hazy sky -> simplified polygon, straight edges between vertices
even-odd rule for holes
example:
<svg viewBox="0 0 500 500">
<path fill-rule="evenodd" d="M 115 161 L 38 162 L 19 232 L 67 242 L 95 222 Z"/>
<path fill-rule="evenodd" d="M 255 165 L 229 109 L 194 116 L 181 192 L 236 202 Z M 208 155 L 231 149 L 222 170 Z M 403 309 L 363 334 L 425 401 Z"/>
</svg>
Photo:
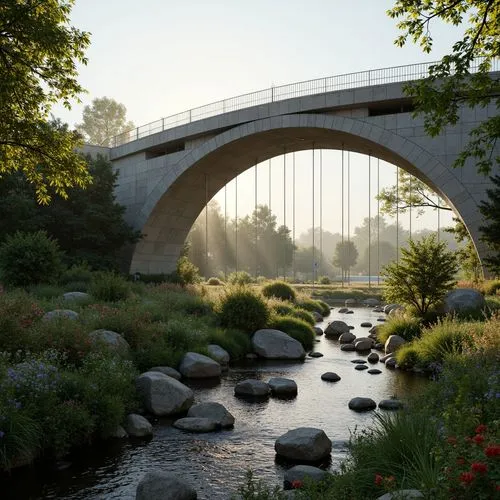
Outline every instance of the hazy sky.
<svg viewBox="0 0 500 500">
<path fill-rule="evenodd" d="M 80 83 L 89 91 L 71 111 L 56 107 L 53 113 L 72 125 L 81 120 L 82 107 L 96 97 L 109 96 L 124 104 L 128 111 L 128 117 L 138 126 L 166 116 L 228 97 L 278 85 L 356 71 L 436 60 L 449 51 L 451 45 L 459 35 L 456 29 L 437 25 L 431 30 L 436 39 L 434 51 L 425 55 L 414 44 L 400 49 L 392 43 L 398 33 L 395 22 L 385 14 L 394 2 L 387 0 L 287 0 L 183 0 L 77 0 L 72 15 L 72 25 L 91 33 L 91 46 L 87 52 L 88 65 L 80 68 Z M 341 230 L 338 213 L 339 153 L 330 151 L 324 154 L 324 216 L 324 228 L 333 232 Z M 298 185 L 304 191 L 297 194 L 302 201 L 311 196 L 311 151 L 296 155 Z M 351 226 L 358 224 L 367 215 L 368 187 L 357 185 L 351 199 L 359 200 L 351 205 Z M 353 176 L 366 175 L 368 159 L 353 154 L 351 161 Z M 381 186 L 395 181 L 394 167 L 381 162 Z M 254 198 L 243 193 L 239 198 L 238 214 L 252 209 Z M 310 226 L 312 209 L 302 210 L 297 222 L 298 231 Z M 273 164 L 273 185 L 282 181 L 282 159 L 274 159 Z M 272 208 L 283 219 L 283 187 L 277 192 Z M 413 225 L 433 227 L 437 215 L 431 214 Z M 259 203 L 267 202 L 267 185 L 259 183 Z M 245 177 L 253 182 L 253 173 L 248 173 Z M 234 201 L 228 212 L 234 214 Z M 262 182 L 268 175 L 261 173 Z"/>
</svg>

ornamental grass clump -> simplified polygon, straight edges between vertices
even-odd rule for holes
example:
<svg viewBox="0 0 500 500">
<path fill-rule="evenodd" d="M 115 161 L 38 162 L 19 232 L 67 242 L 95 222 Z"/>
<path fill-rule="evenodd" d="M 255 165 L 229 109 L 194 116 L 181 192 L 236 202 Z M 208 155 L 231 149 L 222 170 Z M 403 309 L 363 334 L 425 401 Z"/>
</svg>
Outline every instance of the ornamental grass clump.
<svg viewBox="0 0 500 500">
<path fill-rule="evenodd" d="M 293 338 L 299 341 L 306 350 L 311 350 L 314 344 L 315 333 L 311 325 L 302 319 L 291 316 L 274 316 L 270 321 L 268 325 L 269 328 L 279 330 L 286 333 Z"/>
<path fill-rule="evenodd" d="M 310 312 L 316 312 L 323 316 L 324 315 L 329 314 L 330 310 L 329 311 L 329 306 L 325 303 L 321 301 L 311 299 L 306 296 L 299 296 L 296 300 L 295 304 L 297 308 L 303 309 Z M 325 312 L 328 308 L 328 313 Z"/>
<path fill-rule="evenodd" d="M 391 317 L 377 329 L 377 338 L 379 342 L 384 343 L 392 335 L 397 335 L 409 342 L 416 338 L 420 337 L 423 327 L 421 319 L 417 318 L 396 315 Z"/>
<path fill-rule="evenodd" d="M 128 298 L 131 292 L 130 285 L 122 276 L 112 272 L 98 272 L 100 273 L 95 273 L 88 292 L 97 300 L 108 302 L 116 302 L 124 300 Z"/>
<path fill-rule="evenodd" d="M 265 328 L 268 322 L 270 314 L 269 309 L 265 300 L 262 296 L 248 287 L 240 286 L 228 288 L 219 298 L 216 308 L 216 315 L 221 326 L 228 328 L 234 328 L 252 334 L 259 329 Z"/>
<path fill-rule="evenodd" d="M 270 283 L 263 286 L 262 290 L 262 294 L 266 297 L 270 298 L 272 297 L 286 301 L 294 302 L 296 298 L 296 293 L 294 289 L 287 283 L 280 281 L 275 281 Z"/>
</svg>

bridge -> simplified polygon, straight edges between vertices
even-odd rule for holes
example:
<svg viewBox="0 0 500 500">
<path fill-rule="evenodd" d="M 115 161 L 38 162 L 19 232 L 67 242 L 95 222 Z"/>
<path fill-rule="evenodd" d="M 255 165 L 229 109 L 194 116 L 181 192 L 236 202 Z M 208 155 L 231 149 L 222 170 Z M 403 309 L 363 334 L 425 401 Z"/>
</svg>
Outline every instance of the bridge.
<svg viewBox="0 0 500 500">
<path fill-rule="evenodd" d="M 255 164 L 281 154 L 310 149 L 342 149 L 374 156 L 400 167 L 421 180 L 442 197 L 466 225 L 481 259 L 488 252 L 480 239 L 479 227 L 483 223 L 478 208 L 490 184 L 487 178 L 478 174 L 472 160 L 462 169 L 453 169 L 452 164 L 468 140 L 470 131 L 486 119 L 497 114 L 496 106 L 461 108 L 459 124 L 445 129 L 441 135 L 433 138 L 426 135 L 422 118 L 412 117 L 412 100 L 403 93 L 404 82 L 425 78 L 432 63 L 426 63 L 373 70 L 285 85 L 221 101 L 169 117 L 138 128 L 114 138 L 114 147 L 99 149 L 108 156 L 119 173 L 116 191 L 117 201 L 126 207 L 126 221 L 145 235 L 130 252 L 130 272 L 153 273 L 167 273 L 175 269 L 176 262 L 190 228 L 204 207 L 206 198 L 210 199 L 231 180 Z M 492 77 L 500 78 L 500 68 L 495 68 Z M 498 164 L 493 174 L 500 173 Z"/>
</svg>

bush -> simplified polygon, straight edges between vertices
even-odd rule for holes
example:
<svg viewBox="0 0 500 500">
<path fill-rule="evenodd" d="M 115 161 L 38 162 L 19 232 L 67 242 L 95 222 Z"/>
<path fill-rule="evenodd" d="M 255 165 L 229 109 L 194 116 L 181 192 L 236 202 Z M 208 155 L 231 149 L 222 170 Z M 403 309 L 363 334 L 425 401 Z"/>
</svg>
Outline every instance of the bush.
<svg viewBox="0 0 500 500">
<path fill-rule="evenodd" d="M 56 298 L 61 297 L 65 290 L 59 286 L 47 284 L 39 284 L 37 285 L 33 285 L 28 288 L 28 292 L 32 295 L 41 300 L 50 300 Z"/>
<path fill-rule="evenodd" d="M 34 233 L 25 233 L 17 231 L 14 235 L 9 235 L 0 246 L 0 272 L 1 278 L 5 284 L 13 286 L 22 287 L 40 283 L 52 283 L 56 282 L 63 268 L 62 260 L 63 254 L 60 250 L 57 242 L 49 237 L 45 231 L 38 231 Z"/>
<path fill-rule="evenodd" d="M 246 287 L 236 287 L 228 290 L 220 297 L 216 309 L 217 316 L 221 325 L 228 328 L 234 328 L 252 334 L 257 330 L 265 327 L 269 319 L 269 310 L 265 301 L 262 297 Z"/>
<path fill-rule="evenodd" d="M 314 344 L 315 333 L 311 325 L 298 318 L 290 316 L 274 316 L 269 323 L 269 328 L 279 330 L 284 332 L 301 343 L 306 350 L 311 350 Z"/>
<path fill-rule="evenodd" d="M 384 343 L 392 335 L 397 335 L 403 338 L 408 342 L 416 338 L 420 337 L 422 330 L 422 321 L 418 318 L 410 318 L 403 316 L 396 316 L 389 317 L 389 320 L 378 327 L 377 332 L 377 338 L 379 342 Z"/>
<path fill-rule="evenodd" d="M 72 266 L 64 271 L 61 275 L 59 279 L 59 284 L 66 285 L 74 282 L 91 284 L 90 283 L 93 277 L 93 273 L 91 269 L 87 263 L 80 263 Z"/>
<path fill-rule="evenodd" d="M 279 299 L 271 298 L 267 302 L 270 309 L 277 314 L 282 316 L 289 315 L 293 315 L 293 312 L 297 310 L 291 303 Z"/>
<path fill-rule="evenodd" d="M 208 279 L 207 284 L 212 286 L 216 286 L 223 285 L 223 282 L 217 278 L 216 277 L 212 277 Z"/>
<path fill-rule="evenodd" d="M 411 344 L 404 344 L 396 351 L 395 356 L 398 364 L 401 368 L 406 369 L 410 369 L 414 367 L 419 365 L 420 360 L 417 348 Z"/>
<path fill-rule="evenodd" d="M 322 300 L 316 300 L 316 301 L 321 308 L 322 312 L 321 313 L 324 317 L 329 315 L 331 311 L 330 312 L 330 308 L 329 304 L 328 304 Z"/>
<path fill-rule="evenodd" d="M 245 285 L 252 283 L 253 280 L 251 276 L 248 272 L 244 271 L 240 271 L 238 272 L 234 272 L 228 275 L 227 281 L 229 284 L 242 286 Z"/>
<path fill-rule="evenodd" d="M 267 298 L 274 297 L 283 300 L 294 302 L 296 297 L 295 290 L 288 284 L 284 282 L 280 281 L 276 281 L 270 283 L 266 285 L 262 288 L 262 294 Z"/>
<path fill-rule="evenodd" d="M 198 283 L 201 279 L 199 275 L 199 268 L 189 261 L 188 257 L 184 256 L 179 258 L 177 263 L 176 274 L 179 280 L 180 284 L 185 285 Z"/>
<path fill-rule="evenodd" d="M 208 336 L 208 343 L 219 345 L 229 353 L 232 361 L 243 358 L 252 351 L 251 341 L 248 335 L 240 330 L 232 329 L 222 329 L 218 328 L 211 331 Z"/>
<path fill-rule="evenodd" d="M 318 280 L 319 284 L 323 285 L 327 285 L 331 284 L 331 279 L 327 276 L 320 276 Z"/>
<path fill-rule="evenodd" d="M 307 298 L 299 298 L 296 302 L 296 307 L 311 312 L 316 312 L 322 315 L 325 310 L 324 306 L 319 301 Z M 330 311 L 328 305 L 328 313 Z"/>
<path fill-rule="evenodd" d="M 300 319 L 304 321 L 310 325 L 313 326 L 317 323 L 316 322 L 312 314 L 309 312 L 303 309 L 298 308 L 294 308 L 289 315 Z"/>
<path fill-rule="evenodd" d="M 488 280 L 490 281 L 485 281 L 482 286 L 482 290 L 485 296 L 486 295 L 496 295 L 500 289 L 500 280 Z"/>
<path fill-rule="evenodd" d="M 114 302 L 126 299 L 130 293 L 130 284 L 121 276 L 112 272 L 100 272 L 95 274 L 89 290 L 91 295 L 98 300 L 109 302 Z"/>
</svg>

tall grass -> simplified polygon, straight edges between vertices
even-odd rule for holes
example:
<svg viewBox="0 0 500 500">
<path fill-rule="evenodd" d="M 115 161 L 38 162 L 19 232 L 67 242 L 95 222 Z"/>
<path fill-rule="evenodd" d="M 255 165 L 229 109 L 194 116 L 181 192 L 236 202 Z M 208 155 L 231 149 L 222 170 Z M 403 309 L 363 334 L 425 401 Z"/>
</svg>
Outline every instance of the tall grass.
<svg viewBox="0 0 500 500">
<path fill-rule="evenodd" d="M 395 315 L 377 329 L 377 337 L 380 342 L 385 343 L 391 335 L 397 335 L 403 338 L 407 341 L 410 341 L 420 336 L 422 331 L 422 322 L 419 318 L 415 318 Z"/>
</svg>

